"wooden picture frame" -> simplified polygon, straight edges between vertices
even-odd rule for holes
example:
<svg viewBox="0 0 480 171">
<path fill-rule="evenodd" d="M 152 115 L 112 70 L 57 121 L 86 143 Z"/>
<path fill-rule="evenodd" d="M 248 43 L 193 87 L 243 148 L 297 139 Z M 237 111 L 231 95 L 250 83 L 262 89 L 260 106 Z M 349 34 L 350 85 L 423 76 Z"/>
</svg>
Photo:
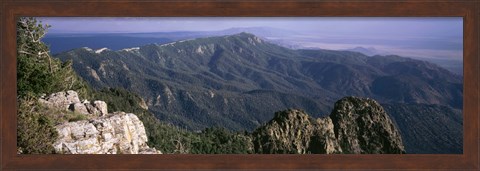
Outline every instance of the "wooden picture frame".
<svg viewBox="0 0 480 171">
<path fill-rule="evenodd" d="M 0 146 L 1 156 L 0 164 L 1 170 L 32 169 L 42 169 L 46 170 L 59 169 L 130 169 L 134 170 L 143 169 L 454 169 L 479 170 L 479 121 L 480 105 L 479 96 L 480 44 L 479 40 L 480 2 L 475 0 L 467 1 L 444 0 L 439 2 L 426 0 L 396 2 L 392 1 L 380 1 L 364 2 L 348 1 L 344 2 L 330 1 L 325 2 L 311 1 L 199 1 L 188 0 L 184 1 L 135 1 L 122 0 L 118 1 L 110 0 L 105 1 L 87 0 L 59 1 L 39 0 L 35 1 L 23 0 L 2 0 L 0 8 L 0 50 L 1 54 L 0 69 L 0 86 L 1 90 L 0 113 L 1 142 Z M 319 16 L 342 17 L 463 17 L 464 25 L 464 128 L 463 154 L 415 154 L 395 155 L 391 154 L 347 155 L 225 155 L 45 155 L 18 155 L 16 149 L 16 19 L 23 16 L 36 16 L 40 17 L 59 16 L 106 16 L 111 17 L 170 16 L 187 17 L 196 16 L 205 17 L 209 16 L 276 17 Z"/>
</svg>

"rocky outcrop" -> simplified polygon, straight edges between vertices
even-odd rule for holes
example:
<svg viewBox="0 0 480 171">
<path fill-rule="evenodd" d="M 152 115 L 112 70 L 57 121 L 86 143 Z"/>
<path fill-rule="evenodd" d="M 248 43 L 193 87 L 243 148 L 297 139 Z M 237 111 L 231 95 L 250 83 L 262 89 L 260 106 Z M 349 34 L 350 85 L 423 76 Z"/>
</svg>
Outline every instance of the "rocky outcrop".
<svg viewBox="0 0 480 171">
<path fill-rule="evenodd" d="M 85 99 L 82 103 L 80 100 L 77 92 L 70 90 L 69 91 L 63 92 L 54 93 L 48 96 L 43 96 L 38 100 L 42 103 L 50 107 L 57 108 L 65 110 L 70 110 L 78 113 L 97 116 L 103 116 L 108 114 L 107 104 L 103 101 L 95 101 L 91 102 Z"/>
<path fill-rule="evenodd" d="M 367 154 L 386 153 L 405 153 L 401 137 L 388 115 L 378 103 L 373 100 L 354 97 L 347 97 L 338 101 L 335 106 L 331 115 L 324 118 L 313 119 L 303 111 L 292 109 L 276 113 L 274 118 L 269 122 L 255 130 L 252 134 L 254 147 L 256 153 L 288 153 L 295 154 L 318 153 L 323 154 L 344 153 Z"/>
<path fill-rule="evenodd" d="M 59 133 L 59 138 L 54 145 L 57 152 L 67 154 L 146 154 L 151 153 L 156 154 L 160 152 L 147 146 L 147 138 L 143 124 L 135 114 L 121 112 L 123 113 L 114 113 L 106 116 L 100 117 L 94 119 L 67 123 L 59 125 L 56 127 Z"/>
<path fill-rule="evenodd" d="M 334 130 L 339 143 L 344 153 L 353 153 L 358 154 L 369 153 L 405 153 L 403 143 L 399 132 L 394 125 L 392 121 L 379 103 L 371 99 L 365 99 L 353 97 L 346 97 L 336 102 L 332 113 L 330 116 L 334 124 Z"/>
<path fill-rule="evenodd" d="M 265 125 L 255 130 L 252 135 L 254 140 L 254 147 L 256 153 L 272 154 L 277 153 L 302 154 L 311 153 L 340 153 L 341 151 L 333 133 L 333 124 L 329 118 L 315 120 L 303 111 L 290 109 L 285 111 L 277 112 L 272 120 Z"/>
<path fill-rule="evenodd" d="M 82 114 L 91 116 L 90 119 L 73 122 L 67 122 L 56 126 L 59 136 L 54 144 L 55 152 L 65 154 L 160 154 L 162 153 L 154 148 L 150 148 L 147 144 L 148 139 L 146 134 L 144 125 L 135 114 L 122 112 L 108 113 L 107 104 L 102 101 L 96 101 L 90 102 L 86 100 L 81 103 L 75 91 L 62 92 L 55 93 L 47 97 L 42 97 L 39 101 L 48 106 L 76 112 Z"/>
<path fill-rule="evenodd" d="M 71 104 L 74 104 L 81 103 L 77 92 L 70 90 L 69 91 L 63 92 L 54 93 L 48 96 L 43 95 L 39 100 L 42 103 L 50 107 L 52 107 L 67 110 L 69 109 Z"/>
</svg>

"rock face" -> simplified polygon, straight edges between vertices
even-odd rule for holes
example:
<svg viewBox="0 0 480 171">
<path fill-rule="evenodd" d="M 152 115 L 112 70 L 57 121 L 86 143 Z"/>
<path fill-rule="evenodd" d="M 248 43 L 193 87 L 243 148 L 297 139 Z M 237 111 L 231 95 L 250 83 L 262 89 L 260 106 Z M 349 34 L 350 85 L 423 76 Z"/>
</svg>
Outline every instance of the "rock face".
<svg viewBox="0 0 480 171">
<path fill-rule="evenodd" d="M 313 153 L 325 153 L 329 154 L 334 153 L 341 153 L 341 151 L 335 137 L 333 130 L 333 124 L 329 118 L 319 119 L 315 120 L 303 111 L 297 110 L 287 110 L 285 111 L 277 112 L 272 120 L 265 125 L 255 130 L 253 134 L 255 152 L 258 153 L 270 154 L 279 153 L 300 154 Z"/>
<path fill-rule="evenodd" d="M 108 110 L 107 105 L 104 101 L 98 101 L 90 102 L 87 100 L 81 102 L 76 91 L 68 90 L 70 91 L 54 93 L 48 96 L 43 96 L 38 100 L 42 103 L 50 107 L 58 108 L 60 109 L 69 110 L 83 114 L 98 116 L 103 116 L 108 114 Z"/>
<path fill-rule="evenodd" d="M 88 121 L 84 120 L 84 121 L 71 122 L 59 125 L 56 127 L 59 133 L 59 138 L 54 145 L 57 152 L 67 154 L 150 154 L 162 154 L 153 148 L 149 148 L 147 144 L 147 138 L 143 124 L 135 114 L 121 112 L 123 113 L 115 113 Z"/>
<path fill-rule="evenodd" d="M 353 97 L 345 97 L 335 103 L 334 110 L 330 116 L 334 124 L 334 130 L 339 143 L 344 153 L 366 154 L 377 153 L 405 153 L 403 143 L 399 132 L 395 127 L 392 121 L 382 107 L 375 101 L 371 99 L 364 99 Z"/>
<path fill-rule="evenodd" d="M 313 119 L 303 111 L 292 109 L 276 113 L 274 118 L 266 124 L 253 132 L 253 142 L 256 153 L 288 153 L 295 154 L 318 153 L 323 154 L 346 153 L 364 154 L 387 153 L 405 153 L 401 137 L 398 131 L 390 119 L 387 114 L 379 104 L 373 100 L 353 97 L 347 97 L 338 101 L 335 106 L 331 115 L 324 118 Z"/>
<path fill-rule="evenodd" d="M 80 103 L 77 93 L 73 91 L 55 93 L 47 97 L 42 97 L 39 101 L 49 106 L 69 110 L 87 115 L 93 115 L 92 119 L 73 122 L 67 122 L 56 126 L 59 136 L 57 140 L 53 145 L 57 153 L 68 154 L 160 154 L 162 153 L 154 148 L 151 148 L 146 144 L 148 140 L 143 123 L 138 118 L 135 114 L 122 112 L 108 113 L 106 103 L 102 101 L 98 101 L 90 102 L 86 100 Z"/>
<path fill-rule="evenodd" d="M 68 110 L 71 104 L 81 103 L 80 102 L 77 92 L 70 90 L 69 91 L 63 92 L 54 93 L 46 97 L 47 96 L 43 96 L 38 100 L 41 102 L 51 107 L 53 107 Z"/>
</svg>

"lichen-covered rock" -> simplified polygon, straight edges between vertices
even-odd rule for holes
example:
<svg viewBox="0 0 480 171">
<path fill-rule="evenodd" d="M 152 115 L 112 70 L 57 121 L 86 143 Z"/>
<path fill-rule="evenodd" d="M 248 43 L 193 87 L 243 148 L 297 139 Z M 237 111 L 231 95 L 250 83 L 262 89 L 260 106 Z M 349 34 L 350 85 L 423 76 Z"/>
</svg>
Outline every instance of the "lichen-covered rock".
<svg viewBox="0 0 480 171">
<path fill-rule="evenodd" d="M 103 101 L 98 100 L 91 102 L 87 100 L 81 102 L 76 91 L 71 91 L 54 93 L 47 97 L 43 96 L 38 100 L 47 106 L 64 110 L 70 110 L 77 113 L 91 116 L 89 120 L 84 120 L 73 122 L 66 122 L 56 126 L 59 136 L 54 145 L 56 152 L 66 154 L 160 154 L 162 153 L 154 148 L 150 148 L 147 144 L 148 139 L 146 134 L 144 125 L 135 114 L 122 112 L 112 113 L 108 114 L 107 104 Z"/>
<path fill-rule="evenodd" d="M 324 118 L 313 119 L 309 115 L 302 111 L 292 109 L 276 113 L 274 118 L 269 122 L 255 130 L 252 135 L 255 153 L 292 153 L 296 154 L 315 153 L 325 154 L 342 153 L 367 154 L 389 153 L 396 154 L 405 153 L 401 137 L 388 115 L 378 103 L 373 100 L 354 97 L 347 97 L 338 101 L 335 105 L 332 114 Z"/>
<path fill-rule="evenodd" d="M 296 110 L 286 110 L 288 111 L 277 112 L 272 120 L 268 123 L 262 127 L 258 128 L 253 134 L 253 136 L 256 141 L 254 141 L 254 147 L 256 152 L 259 153 L 273 154 L 278 153 L 303 154 L 307 153 L 307 150 L 310 143 L 310 135 L 313 135 L 314 127 L 308 115 L 303 112 Z"/>
<path fill-rule="evenodd" d="M 53 93 L 47 97 L 43 96 L 38 101 L 50 107 L 58 108 L 64 110 L 68 110 L 79 113 L 88 115 L 101 116 L 108 115 L 108 111 L 107 104 L 103 101 L 98 100 L 91 102 L 85 99 L 82 103 L 80 100 L 77 92 L 70 90 L 69 91 L 63 92 Z"/>
<path fill-rule="evenodd" d="M 92 114 L 94 116 L 103 116 L 100 113 L 100 112 L 92 103 L 88 102 L 84 102 L 83 104 L 87 110 L 89 112 L 86 114 Z"/>
<path fill-rule="evenodd" d="M 330 117 L 326 117 L 324 118 L 320 118 L 316 119 L 315 130 L 311 136 L 311 139 L 308 150 L 312 153 L 319 154 L 334 154 L 343 153 L 343 152 L 339 144 L 334 132 L 334 126 L 332 121 Z"/>
<path fill-rule="evenodd" d="M 60 136 L 54 145 L 55 149 L 58 153 L 71 154 L 161 154 L 161 152 L 153 148 L 148 147 L 147 143 L 147 138 L 143 124 L 136 115 L 129 113 L 125 113 L 121 112 L 108 115 L 87 121 L 88 120 L 73 122 L 69 122 L 56 126 Z"/>
<path fill-rule="evenodd" d="M 73 105 L 72 103 L 68 109 L 74 112 L 80 113 L 83 114 L 90 114 L 88 110 L 87 109 L 86 105 L 83 103 L 74 103 Z"/>
<path fill-rule="evenodd" d="M 342 152 L 337 142 L 333 132 L 333 125 L 329 118 L 319 119 L 315 120 L 303 111 L 291 109 L 285 111 L 277 112 L 272 120 L 265 125 L 259 128 L 252 134 L 254 141 L 253 141 L 256 154 L 257 153 L 265 153 L 269 154 L 280 153 L 298 154 L 315 153 L 320 153 L 329 154 Z"/>
<path fill-rule="evenodd" d="M 366 98 L 346 97 L 336 102 L 332 113 L 330 116 L 334 124 L 334 130 L 337 138 L 344 153 L 366 154 L 379 153 L 405 153 L 403 144 L 400 133 L 395 127 L 392 121 L 382 107 L 376 101 Z"/>
<path fill-rule="evenodd" d="M 77 92 L 70 90 L 69 91 L 63 92 L 54 93 L 46 97 L 44 96 L 39 99 L 40 102 L 50 107 L 61 108 L 59 109 L 67 110 L 70 106 L 71 104 L 80 103 L 79 97 Z"/>
<path fill-rule="evenodd" d="M 98 101 L 94 101 L 93 104 L 93 105 L 99 112 L 100 116 L 104 116 L 104 115 L 108 114 L 108 110 L 106 102 L 97 100 Z"/>
</svg>

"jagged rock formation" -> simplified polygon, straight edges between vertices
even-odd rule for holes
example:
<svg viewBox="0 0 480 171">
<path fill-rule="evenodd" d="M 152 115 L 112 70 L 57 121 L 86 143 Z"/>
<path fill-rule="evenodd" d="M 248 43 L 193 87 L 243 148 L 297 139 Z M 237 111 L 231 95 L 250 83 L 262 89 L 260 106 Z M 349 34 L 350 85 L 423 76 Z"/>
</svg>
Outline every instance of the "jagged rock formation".
<svg viewBox="0 0 480 171">
<path fill-rule="evenodd" d="M 96 101 L 90 102 L 86 100 L 81 103 L 75 91 L 68 91 L 55 93 L 47 97 L 43 97 L 38 100 L 48 106 L 58 108 L 64 110 L 69 110 L 86 115 L 91 115 L 90 119 L 73 122 L 68 122 L 55 126 L 60 136 L 54 144 L 54 147 L 57 153 L 70 154 L 160 154 L 162 153 L 154 148 L 149 148 L 146 142 L 148 141 L 144 125 L 135 114 L 122 112 L 108 113 L 106 102 L 100 101 Z"/>
<path fill-rule="evenodd" d="M 365 99 L 353 97 L 345 97 L 335 103 L 334 109 L 330 117 L 334 124 L 334 130 L 339 143 L 344 153 L 405 153 L 403 143 L 399 132 L 394 125 L 392 121 L 379 103 L 371 99 Z"/>
<path fill-rule="evenodd" d="M 341 149 L 336 140 L 333 130 L 333 125 L 330 118 L 318 119 L 315 120 L 303 111 L 292 109 L 275 113 L 275 117 L 265 125 L 255 130 L 256 131 L 252 134 L 254 144 L 255 152 L 258 153 L 272 154 L 277 153 L 303 154 L 310 153 L 325 153 L 329 154 L 334 153 L 341 153 Z"/>
<path fill-rule="evenodd" d="M 277 112 L 272 120 L 263 126 L 254 131 L 253 135 L 253 142 L 256 153 L 292 153 L 296 154 L 315 153 L 321 153 L 325 154 L 340 153 L 370 154 L 379 153 L 405 153 L 401 137 L 388 115 L 376 101 L 369 99 L 365 99 L 354 97 L 347 97 L 338 101 L 335 106 L 331 115 L 324 118 L 313 119 L 303 111 L 291 109 L 285 111 Z"/>
</svg>

